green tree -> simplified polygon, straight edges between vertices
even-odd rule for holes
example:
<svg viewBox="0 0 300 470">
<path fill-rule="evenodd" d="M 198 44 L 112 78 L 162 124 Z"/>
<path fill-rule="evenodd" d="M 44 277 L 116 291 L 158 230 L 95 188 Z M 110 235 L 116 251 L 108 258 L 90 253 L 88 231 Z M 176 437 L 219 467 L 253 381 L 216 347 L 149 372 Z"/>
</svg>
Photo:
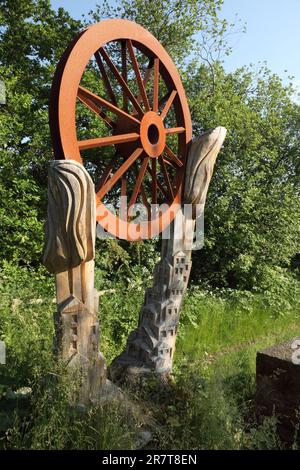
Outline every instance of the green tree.
<svg viewBox="0 0 300 470">
<path fill-rule="evenodd" d="M 105 0 L 91 13 L 91 18 L 93 22 L 108 18 L 115 18 L 117 17 L 137 22 L 150 31 L 162 44 L 168 51 L 172 58 L 178 65 L 185 66 L 189 58 L 190 61 L 194 54 L 199 54 L 199 49 L 205 54 L 203 45 L 210 49 L 210 53 L 223 49 L 227 50 L 224 38 L 224 35 L 228 28 L 228 24 L 226 20 L 219 17 L 219 12 L 224 0 L 149 0 L 146 2 L 143 0 L 119 0 L 112 4 Z"/>
<path fill-rule="evenodd" d="M 270 285 L 270 279 L 281 278 L 289 273 L 291 266 L 297 266 L 299 247 L 299 141 L 300 115 L 299 107 L 292 100 L 293 90 L 264 67 L 260 70 L 242 68 L 231 74 L 226 74 L 219 58 L 230 51 L 225 39 L 230 31 L 230 26 L 218 16 L 223 0 L 148 0 L 118 0 L 113 5 L 105 1 L 91 13 L 85 24 L 109 17 L 121 17 L 136 21 L 151 31 L 168 50 L 180 70 L 192 113 L 194 135 L 220 124 L 228 128 L 228 135 L 223 149 L 219 157 L 209 193 L 206 211 L 206 241 L 204 249 L 195 253 L 193 279 L 197 282 L 205 280 L 214 285 L 247 288 Z M 16 1 L 5 0 L 0 3 L 0 77 L 5 83 L 7 91 L 7 105 L 0 105 L 0 129 L 1 143 L 0 166 L 0 192 L 1 198 L 0 221 L 0 257 L 33 265 L 39 264 L 42 247 L 46 200 L 47 163 L 52 157 L 48 120 L 48 103 L 51 81 L 55 67 L 64 49 L 84 24 L 74 20 L 62 8 L 55 12 L 47 0 Z M 85 127 L 96 126 L 95 120 L 85 116 L 81 132 L 84 137 Z M 87 78 L 89 84 L 94 85 L 93 70 L 89 68 Z M 119 248 L 134 255 L 135 251 L 122 243 Z"/>
<path fill-rule="evenodd" d="M 48 105 L 51 82 L 56 64 L 66 45 L 82 27 L 81 23 L 74 20 L 61 8 L 57 13 L 51 9 L 50 2 L 46 0 L 15 1 L 5 0 L 0 3 L 0 76 L 6 87 L 6 105 L 0 105 L 0 193 L 1 200 L 0 215 L 0 259 L 15 260 L 19 262 L 34 265 L 40 262 L 43 239 L 43 222 L 45 217 L 47 174 L 46 164 L 52 157 L 48 121 Z"/>
<path fill-rule="evenodd" d="M 257 73 L 244 67 L 231 74 L 226 74 L 220 64 L 213 64 L 214 77 L 212 81 L 211 70 L 203 65 L 189 70 L 185 84 L 192 111 L 194 130 L 195 134 L 219 124 L 225 126 L 228 132 L 224 147 L 218 159 L 208 198 L 205 217 L 206 231 L 205 246 L 203 250 L 194 254 L 194 279 L 204 278 L 214 285 L 246 288 L 268 285 L 267 277 L 274 280 L 276 272 L 280 283 L 280 274 L 289 272 L 292 260 L 299 251 L 299 224 L 300 208 L 299 203 L 300 107 L 292 101 L 293 90 L 290 85 L 284 86 L 279 77 L 273 74 L 264 66 Z"/>
</svg>

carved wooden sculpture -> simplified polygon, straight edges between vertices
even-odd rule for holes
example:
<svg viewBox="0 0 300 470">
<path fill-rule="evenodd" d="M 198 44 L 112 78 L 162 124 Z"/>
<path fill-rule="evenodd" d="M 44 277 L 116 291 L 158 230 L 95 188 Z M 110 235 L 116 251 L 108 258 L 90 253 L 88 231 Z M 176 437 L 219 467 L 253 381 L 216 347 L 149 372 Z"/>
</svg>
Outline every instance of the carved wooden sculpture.
<svg viewBox="0 0 300 470">
<path fill-rule="evenodd" d="M 181 306 L 188 282 L 192 263 L 191 258 L 192 246 L 196 215 L 201 216 L 203 211 L 209 185 L 212 175 L 215 162 L 226 135 L 226 128 L 219 127 L 202 135 L 192 143 L 187 160 L 187 169 L 185 177 L 184 204 L 192 204 L 191 218 L 179 210 L 171 226 L 171 238 L 162 242 L 161 259 L 155 268 L 153 287 L 147 290 L 144 302 L 140 312 L 138 327 L 129 336 L 125 351 L 114 360 L 109 370 L 112 380 L 122 381 L 125 375 L 152 372 L 162 375 L 167 375 L 171 370 Z M 177 238 L 175 233 L 184 234 Z M 197 212 L 197 205 L 201 210 Z"/>
<path fill-rule="evenodd" d="M 96 214 L 94 185 L 90 177 L 82 165 L 72 160 L 56 160 L 51 163 L 49 171 L 48 202 L 48 217 L 46 227 L 46 243 L 43 263 L 50 272 L 55 274 L 56 280 L 57 312 L 55 324 L 56 328 L 56 348 L 71 369 L 77 368 L 82 375 L 83 383 L 81 388 L 80 397 L 82 401 L 97 397 L 101 385 L 106 379 L 106 371 L 104 359 L 99 351 L 98 297 L 94 287 L 94 267 Z"/>
<path fill-rule="evenodd" d="M 203 208 L 216 157 L 225 137 L 225 128 L 219 128 L 204 134 L 191 144 L 192 124 L 186 96 L 176 66 L 160 43 L 147 31 L 133 22 L 117 19 L 94 24 L 78 34 L 63 54 L 56 70 L 52 86 L 50 104 L 50 127 L 55 158 L 49 172 L 49 201 L 46 250 L 44 260 L 46 266 L 56 277 L 58 311 L 56 320 L 57 346 L 70 366 L 78 366 L 85 376 L 81 394 L 83 401 L 95 396 L 106 379 L 104 360 L 99 352 L 98 300 L 94 290 L 94 243 L 96 219 L 103 230 L 117 237 L 132 241 L 154 237 L 170 228 L 171 238 L 163 241 L 161 260 L 156 267 L 153 287 L 147 290 L 137 329 L 130 335 L 125 352 L 112 363 L 111 376 L 117 379 L 134 367 L 142 371 L 152 371 L 165 375 L 171 370 L 181 305 L 190 275 L 192 242 L 196 217 L 201 216 L 197 208 Z M 117 195 L 128 196 L 127 210 L 113 211 L 106 203 L 116 200 Z M 146 219 L 135 219 L 127 212 L 136 202 L 146 206 Z M 88 135 L 88 123 L 91 117 L 101 120 L 99 135 Z M 97 165 L 95 188 L 83 165 L 82 157 L 93 166 Z M 95 90 L 88 89 L 84 75 L 87 70 L 94 75 Z M 191 204 L 192 210 L 188 217 L 181 209 L 184 204 Z M 101 147 L 114 147 L 102 157 Z M 165 210 L 155 210 L 156 205 L 164 205 Z"/>
</svg>

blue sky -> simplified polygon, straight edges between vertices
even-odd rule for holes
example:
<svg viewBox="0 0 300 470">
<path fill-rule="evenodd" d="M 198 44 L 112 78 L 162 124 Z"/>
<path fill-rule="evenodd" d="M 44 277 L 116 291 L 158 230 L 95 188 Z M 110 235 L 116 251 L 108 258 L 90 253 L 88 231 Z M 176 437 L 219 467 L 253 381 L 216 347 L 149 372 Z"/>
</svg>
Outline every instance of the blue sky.
<svg viewBox="0 0 300 470">
<path fill-rule="evenodd" d="M 289 75 L 295 76 L 295 82 L 300 85 L 300 4 L 300 0 L 225 0 L 221 15 L 229 21 L 234 20 L 236 13 L 248 29 L 245 34 L 235 34 L 230 39 L 233 50 L 232 55 L 225 58 L 224 65 L 229 72 L 242 65 L 255 64 L 261 61 L 267 61 L 269 67 L 283 78 Z M 95 7 L 97 0 L 50 0 L 54 8 L 61 6 L 70 12 L 74 18 L 80 18 L 81 14 L 86 14 Z"/>
</svg>

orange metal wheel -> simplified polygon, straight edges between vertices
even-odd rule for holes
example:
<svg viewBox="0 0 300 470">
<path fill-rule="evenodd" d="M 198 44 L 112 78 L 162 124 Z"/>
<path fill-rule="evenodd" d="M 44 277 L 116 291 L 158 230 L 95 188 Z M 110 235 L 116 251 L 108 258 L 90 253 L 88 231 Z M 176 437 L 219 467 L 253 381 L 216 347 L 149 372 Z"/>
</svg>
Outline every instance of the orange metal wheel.
<svg viewBox="0 0 300 470">
<path fill-rule="evenodd" d="M 65 51 L 57 67 L 52 86 L 50 104 L 50 126 L 55 159 L 72 159 L 85 164 L 95 179 L 97 210 L 97 222 L 107 231 L 119 238 L 134 240 L 152 238 L 165 229 L 173 219 L 180 205 L 186 155 L 192 134 L 191 118 L 184 90 L 176 67 L 162 45 L 147 31 L 135 23 L 125 20 L 107 20 L 91 26 L 79 34 Z M 138 202 L 146 207 L 145 215 L 137 218 L 130 211 Z M 118 196 L 127 196 L 113 211 L 109 203 L 115 207 Z M 92 128 L 94 135 L 88 135 Z M 159 209 L 154 206 L 162 205 Z"/>
</svg>

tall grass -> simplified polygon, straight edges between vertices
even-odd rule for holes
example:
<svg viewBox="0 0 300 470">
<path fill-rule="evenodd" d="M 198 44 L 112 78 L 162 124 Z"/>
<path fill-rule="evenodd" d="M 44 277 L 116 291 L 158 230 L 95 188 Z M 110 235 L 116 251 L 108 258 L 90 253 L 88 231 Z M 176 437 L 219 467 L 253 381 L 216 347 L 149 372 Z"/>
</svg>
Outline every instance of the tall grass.
<svg viewBox="0 0 300 470">
<path fill-rule="evenodd" d="M 284 299 L 280 298 L 270 306 L 267 301 L 267 296 L 261 293 L 254 294 L 249 292 L 222 291 L 214 293 L 193 289 L 186 299 L 181 319 L 181 325 L 178 343 L 176 360 L 180 363 L 182 357 L 187 356 L 191 359 L 201 359 L 209 356 L 214 357 L 224 354 L 249 348 L 253 345 L 255 350 L 261 347 L 266 347 L 270 344 L 286 340 L 299 334 L 300 326 L 300 303 L 289 304 L 283 303 Z"/>
<path fill-rule="evenodd" d="M 187 293 L 182 314 L 175 356 L 172 386 L 167 389 L 156 382 L 146 384 L 142 390 L 124 390 L 124 401 L 103 402 L 85 409 L 69 408 L 68 392 L 72 385 L 63 369 L 59 368 L 52 353 L 53 315 L 55 309 L 53 280 L 42 271 L 38 273 L 6 265 L 0 275 L 0 338 L 7 344 L 7 365 L 0 365 L 0 446 L 5 448 L 54 449 L 117 449 L 134 447 L 138 432 L 145 426 L 151 430 L 153 437 L 148 447 L 159 449 L 268 449 L 282 447 L 276 435 L 276 418 L 267 419 L 260 427 L 256 423 L 254 413 L 255 381 L 255 359 L 257 350 L 299 335 L 300 325 L 299 315 L 300 293 L 297 286 L 293 284 L 293 295 L 272 295 L 268 292 L 205 291 L 193 288 Z M 100 297 L 101 349 L 109 363 L 124 347 L 128 333 L 135 327 L 144 292 L 142 282 L 137 278 L 132 283 L 108 285 L 106 279 L 105 288 L 114 288 L 114 292 L 105 293 Z M 32 387 L 32 394 L 25 407 L 20 403 L 8 409 L 5 397 L 8 390 L 15 390 L 22 386 Z M 102 288 L 100 277 L 97 287 Z"/>
</svg>

